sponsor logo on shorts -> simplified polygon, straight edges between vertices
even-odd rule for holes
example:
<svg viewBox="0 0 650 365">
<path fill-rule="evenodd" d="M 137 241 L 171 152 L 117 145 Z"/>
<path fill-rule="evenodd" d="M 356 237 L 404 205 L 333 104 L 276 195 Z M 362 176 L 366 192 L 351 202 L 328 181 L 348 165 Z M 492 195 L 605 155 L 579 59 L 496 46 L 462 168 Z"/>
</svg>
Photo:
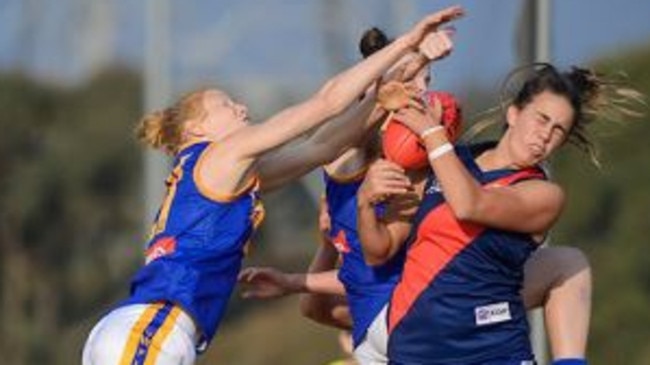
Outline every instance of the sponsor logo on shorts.
<svg viewBox="0 0 650 365">
<path fill-rule="evenodd" d="M 508 302 L 503 302 L 479 307 L 475 307 L 475 315 L 476 325 L 480 326 L 485 325 L 502 322 L 508 321 L 512 319 L 510 311 Z"/>
</svg>

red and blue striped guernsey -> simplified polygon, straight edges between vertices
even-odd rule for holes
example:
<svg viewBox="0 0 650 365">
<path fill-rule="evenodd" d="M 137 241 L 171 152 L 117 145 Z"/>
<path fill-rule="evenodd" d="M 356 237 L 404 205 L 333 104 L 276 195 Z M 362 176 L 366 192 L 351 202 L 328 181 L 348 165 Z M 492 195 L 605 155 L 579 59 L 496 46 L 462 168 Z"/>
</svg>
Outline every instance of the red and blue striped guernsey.
<svg viewBox="0 0 650 365">
<path fill-rule="evenodd" d="M 444 198 L 435 176 L 431 175 L 427 183 L 422 203 L 415 218 L 402 277 L 391 298 L 389 309 L 389 336 L 388 354 L 391 364 L 518 364 L 532 364 L 533 357 L 529 341 L 526 313 L 520 294 L 523 276 L 523 264 L 538 245 L 530 235 L 501 230 L 457 220 Z M 520 170 L 505 169 L 482 172 L 474 160 L 474 151 L 468 146 L 458 146 L 456 151 L 466 168 L 485 189 L 507 186 L 529 179 L 546 179 L 543 171 L 537 167 Z"/>
</svg>

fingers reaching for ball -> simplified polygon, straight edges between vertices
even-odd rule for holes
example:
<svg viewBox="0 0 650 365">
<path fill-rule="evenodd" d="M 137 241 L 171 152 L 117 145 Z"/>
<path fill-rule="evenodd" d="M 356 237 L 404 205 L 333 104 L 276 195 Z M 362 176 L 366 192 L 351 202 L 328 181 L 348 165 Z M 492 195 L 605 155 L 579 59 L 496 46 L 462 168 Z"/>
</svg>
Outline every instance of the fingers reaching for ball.
<svg viewBox="0 0 650 365">
<path fill-rule="evenodd" d="M 384 201 L 394 195 L 404 194 L 409 192 L 413 189 L 411 182 L 405 174 L 403 168 L 397 164 L 388 160 L 380 159 L 371 165 L 361 186 L 358 195 L 359 199 L 365 203 L 376 204 Z"/>
</svg>

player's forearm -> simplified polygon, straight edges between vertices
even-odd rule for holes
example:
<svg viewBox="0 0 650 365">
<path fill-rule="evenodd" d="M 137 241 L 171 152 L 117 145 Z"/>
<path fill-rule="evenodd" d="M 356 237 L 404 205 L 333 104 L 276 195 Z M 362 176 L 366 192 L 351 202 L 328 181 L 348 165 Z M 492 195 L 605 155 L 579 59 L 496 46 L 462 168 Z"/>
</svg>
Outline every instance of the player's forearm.
<svg viewBox="0 0 650 365">
<path fill-rule="evenodd" d="M 353 106 L 345 113 L 333 120 L 321 126 L 308 138 L 296 143 L 284 145 L 262 157 L 258 167 L 262 191 L 272 190 L 307 173 L 317 167 L 330 162 L 339 156 L 347 147 L 360 143 L 372 127 L 377 124 L 380 119 L 374 111 L 374 93 L 368 96 L 358 105 Z"/>
<path fill-rule="evenodd" d="M 343 148 L 358 143 L 371 127 L 377 123 L 379 119 L 378 117 L 371 118 L 375 105 L 375 91 L 373 90 L 368 92 L 360 103 L 351 107 L 350 110 L 320 127 L 308 140 L 311 145 L 322 148 L 322 153 L 321 164 L 336 157 Z"/>
<path fill-rule="evenodd" d="M 327 101 L 326 104 L 330 106 L 332 115 L 342 112 L 354 99 L 358 98 L 372 82 L 376 80 L 396 62 L 409 51 L 412 50 L 414 45 L 408 41 L 405 37 L 401 37 L 369 57 L 331 79 L 320 89 L 317 95 Z"/>
<path fill-rule="evenodd" d="M 391 255 L 391 242 L 390 233 L 383 223 L 378 220 L 376 216 L 374 205 L 363 201 L 363 199 L 358 199 L 360 200 L 357 207 L 358 213 L 358 229 L 359 237 L 362 247 L 365 261 L 370 265 L 380 265 L 387 261 Z"/>
<path fill-rule="evenodd" d="M 400 81 L 409 81 L 415 77 L 418 73 L 421 70 L 425 67 L 428 66 L 431 61 L 425 56 L 420 53 L 418 53 L 414 58 L 407 63 L 401 76 Z"/>
<path fill-rule="evenodd" d="M 338 270 L 329 270 L 329 271 L 314 273 L 309 273 L 305 276 L 305 280 L 303 288 L 305 293 L 314 293 L 325 294 L 342 295 L 346 294 L 344 286 L 338 279 Z"/>
</svg>

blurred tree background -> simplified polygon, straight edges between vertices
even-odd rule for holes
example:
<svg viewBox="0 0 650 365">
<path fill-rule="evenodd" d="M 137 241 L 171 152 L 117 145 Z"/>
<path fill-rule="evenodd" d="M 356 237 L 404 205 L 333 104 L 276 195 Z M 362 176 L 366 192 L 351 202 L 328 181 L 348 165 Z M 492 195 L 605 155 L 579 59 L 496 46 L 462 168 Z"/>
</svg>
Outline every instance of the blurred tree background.
<svg viewBox="0 0 650 365">
<path fill-rule="evenodd" d="M 0 284 L 0 358 L 7 364 L 77 364 L 86 334 L 103 312 L 126 294 L 128 278 L 140 264 L 142 208 L 141 151 L 131 133 L 141 109 L 141 80 L 137 74 L 122 68 L 101 73 L 84 85 L 71 89 L 48 86 L 15 74 L 0 75 L 0 171 L 0 269 L 3 275 Z M 650 232 L 650 142 L 650 119 L 646 118 L 599 130 L 603 167 L 600 171 L 570 147 L 553 164 L 554 177 L 566 186 L 569 199 L 568 209 L 553 234 L 553 243 L 579 246 L 590 256 L 595 278 L 595 293 L 589 355 L 592 364 L 650 364 L 650 257 L 645 250 Z M 214 345 L 198 364 L 322 364 L 339 356 L 335 331 L 315 325 L 300 317 L 296 297 L 262 303 L 247 303 L 234 296 L 227 319 Z M 295 185 L 266 197 L 270 213 L 266 226 L 258 236 L 258 244 L 247 263 L 265 263 L 300 271 L 307 265 L 309 250 L 291 250 L 291 246 L 316 247 L 314 210 L 301 186 Z M 650 47 L 595 63 L 600 70 L 627 72 L 632 86 L 650 96 Z M 473 91 L 464 104 L 484 106 L 494 93 Z M 268 249 L 280 241 L 290 249 L 281 251 Z"/>
<path fill-rule="evenodd" d="M 98 75 L 86 85 L 72 91 L 40 85 L 23 76 L 13 75 L 0 75 L 0 104 L 2 129 L 0 163 L 3 173 L 0 179 L 1 301 L 2 329 L 0 340 L 0 353 L 8 364 L 53 364 L 59 353 L 78 349 L 81 332 L 73 330 L 114 296 L 116 285 L 123 286 L 140 256 L 136 241 L 141 218 L 138 150 L 130 135 L 131 125 L 140 110 L 140 79 L 132 73 L 124 70 L 113 70 Z"/>
<path fill-rule="evenodd" d="M 554 163 L 553 168 L 558 180 L 566 187 L 569 198 L 566 211 L 553 234 L 552 242 L 578 246 L 588 254 L 592 265 L 595 285 L 590 346 L 590 356 L 594 364 L 650 364 L 650 312 L 647 307 L 650 302 L 650 256 L 646 252 L 650 233 L 650 142 L 650 115 L 647 108 L 643 118 L 600 128 L 596 130 L 601 152 L 602 169 L 597 169 L 583 156 L 571 148 Z M 612 73 L 623 71 L 628 74 L 631 84 L 648 98 L 650 91 L 650 48 L 644 48 L 626 54 L 595 62 L 597 69 Z"/>
<path fill-rule="evenodd" d="M 139 260 L 138 235 L 141 220 L 139 151 L 130 135 L 132 124 L 140 109 L 141 82 L 138 76 L 125 70 L 112 70 L 99 74 L 84 86 L 72 90 L 40 85 L 21 75 L 0 75 L 1 142 L 0 165 L 3 172 L 0 182 L 0 268 L 2 272 L 0 307 L 2 330 L 0 334 L 0 351 L 4 362 L 14 364 L 52 364 L 63 353 L 77 351 L 84 331 L 80 331 L 79 325 L 112 300 L 118 284 L 121 288 Z M 75 363 L 69 359 L 57 363 Z"/>
</svg>

